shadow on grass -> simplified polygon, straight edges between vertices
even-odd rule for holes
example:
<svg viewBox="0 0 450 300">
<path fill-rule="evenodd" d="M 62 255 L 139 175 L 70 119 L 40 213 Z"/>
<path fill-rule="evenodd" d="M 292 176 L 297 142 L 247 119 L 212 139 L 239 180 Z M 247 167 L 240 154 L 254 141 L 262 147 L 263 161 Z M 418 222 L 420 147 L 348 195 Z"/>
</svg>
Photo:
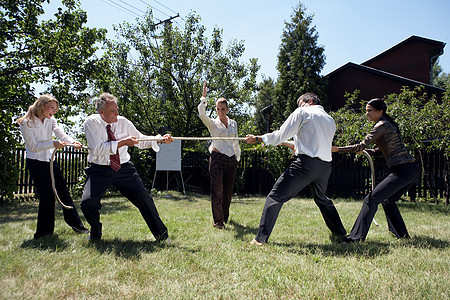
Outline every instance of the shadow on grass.
<svg viewBox="0 0 450 300">
<path fill-rule="evenodd" d="M 0 223 L 14 223 L 33 220 L 36 220 L 38 211 L 39 201 L 27 201 L 25 202 L 17 202 L 0 205 Z M 127 210 L 131 207 L 134 207 L 128 199 L 120 195 L 105 195 L 102 199 L 102 207 L 100 211 L 101 214 L 112 214 L 120 211 Z M 82 214 L 80 206 L 80 199 L 74 200 L 76 209 L 80 217 Z M 55 206 L 55 214 L 62 214 L 63 207 L 56 203 Z"/>
<path fill-rule="evenodd" d="M 150 253 L 156 251 L 154 250 L 166 247 L 171 247 L 160 243 L 156 241 L 138 241 L 130 240 L 112 239 L 114 240 L 109 240 L 89 241 L 88 247 L 96 249 L 99 253 L 104 254 L 113 254 L 118 257 L 126 259 L 135 260 L 139 260 L 142 253 Z"/>
<path fill-rule="evenodd" d="M 125 197 L 119 194 L 117 195 L 111 196 L 107 196 L 103 197 L 101 202 L 102 206 L 100 210 L 100 214 L 113 214 L 121 211 L 125 211 L 130 209 L 131 208 L 137 209 L 136 208 L 126 197 Z M 81 209 L 78 208 L 79 204 L 80 203 L 76 204 L 79 214 L 81 213 Z"/>
<path fill-rule="evenodd" d="M 416 248 L 429 249 L 435 248 L 438 249 L 444 249 L 449 248 L 450 244 L 450 242 L 446 240 L 442 240 L 429 237 L 425 236 L 413 236 L 411 239 L 406 241 L 406 243 Z"/>
<path fill-rule="evenodd" d="M 64 251 L 69 246 L 67 242 L 59 238 L 58 235 L 54 234 L 42 237 L 36 240 L 34 239 L 27 240 L 25 241 L 21 244 L 21 248 L 29 248 L 48 251 L 53 252 L 57 252 Z"/>
<path fill-rule="evenodd" d="M 373 258 L 388 254 L 390 251 L 391 246 L 387 243 L 375 242 L 365 242 L 363 243 L 355 243 L 349 244 L 344 246 L 339 244 L 322 244 L 300 243 L 272 243 L 273 245 L 285 248 L 289 248 L 288 251 L 299 255 L 316 254 L 323 256 L 354 256 L 363 258 Z"/>
<path fill-rule="evenodd" d="M 385 243 L 374 241 L 368 241 L 343 245 L 330 243 L 330 244 L 293 243 L 270 243 L 273 245 L 279 247 L 288 248 L 288 251 L 294 253 L 301 255 L 310 254 L 319 254 L 322 256 L 352 256 L 368 258 L 373 258 L 388 254 L 393 247 L 412 247 L 422 249 L 447 249 L 450 245 L 449 241 L 431 238 L 432 237 L 416 236 L 407 240 L 399 240 L 398 244 Z"/>
<path fill-rule="evenodd" d="M 35 220 L 37 217 L 38 206 L 38 202 L 30 201 L 25 202 L 15 203 L 8 203 L 0 206 L 0 223 L 2 224 L 7 223 L 27 221 L 31 220 Z"/>
<path fill-rule="evenodd" d="M 420 202 L 398 201 L 397 204 L 399 208 L 403 211 L 425 212 L 426 213 L 441 214 L 446 216 L 450 214 L 450 205 L 438 204 L 422 202 L 421 202 Z"/>
<path fill-rule="evenodd" d="M 254 236 L 257 234 L 258 230 L 258 228 L 246 226 L 240 224 L 232 220 L 231 219 L 228 223 L 234 227 L 235 234 L 235 238 L 237 239 L 244 240 L 244 237 L 246 237 L 246 235 L 250 234 Z"/>
</svg>

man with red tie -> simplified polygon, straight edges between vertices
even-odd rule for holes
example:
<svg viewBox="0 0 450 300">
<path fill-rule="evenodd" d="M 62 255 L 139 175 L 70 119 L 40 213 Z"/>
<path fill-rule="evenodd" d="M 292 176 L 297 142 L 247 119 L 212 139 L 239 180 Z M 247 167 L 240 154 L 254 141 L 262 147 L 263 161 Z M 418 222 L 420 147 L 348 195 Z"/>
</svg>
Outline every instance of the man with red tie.
<svg viewBox="0 0 450 300">
<path fill-rule="evenodd" d="M 141 134 L 129 120 L 119 115 L 116 97 L 108 93 L 103 93 L 96 99 L 96 109 L 98 113 L 88 117 L 83 124 L 89 148 L 88 160 L 91 164 L 86 170 L 87 178 L 82 197 L 81 209 L 91 227 L 90 240 L 100 240 L 102 235 L 102 224 L 100 220 L 101 199 L 109 187 L 115 186 L 119 191 L 123 195 L 137 207 L 157 241 L 164 242 L 170 242 L 166 227 L 160 218 L 152 198 L 148 193 L 130 159 L 127 149 L 134 146 L 143 149 L 152 147 L 155 152 L 159 151 L 158 141 L 137 141 L 141 139 L 149 139 L 154 137 Z M 173 139 L 170 134 L 165 134 L 162 143 L 172 143 Z"/>
</svg>

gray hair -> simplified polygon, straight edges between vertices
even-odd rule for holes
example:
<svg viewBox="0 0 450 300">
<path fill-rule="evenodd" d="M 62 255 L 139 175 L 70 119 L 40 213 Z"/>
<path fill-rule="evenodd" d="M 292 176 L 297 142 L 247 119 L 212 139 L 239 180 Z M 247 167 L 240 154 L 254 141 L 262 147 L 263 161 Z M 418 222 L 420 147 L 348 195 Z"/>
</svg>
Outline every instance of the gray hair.
<svg viewBox="0 0 450 300">
<path fill-rule="evenodd" d="M 297 101 L 297 103 L 299 106 L 301 102 L 309 102 L 309 100 L 312 100 L 314 105 L 320 105 L 320 101 L 319 97 L 315 94 L 311 92 L 307 92 L 299 97 Z"/>
<path fill-rule="evenodd" d="M 117 104 L 117 98 L 111 94 L 109 93 L 103 92 L 96 100 L 96 111 L 99 112 L 101 111 L 99 110 L 103 110 L 104 105 L 108 102 L 113 102 Z"/>
</svg>

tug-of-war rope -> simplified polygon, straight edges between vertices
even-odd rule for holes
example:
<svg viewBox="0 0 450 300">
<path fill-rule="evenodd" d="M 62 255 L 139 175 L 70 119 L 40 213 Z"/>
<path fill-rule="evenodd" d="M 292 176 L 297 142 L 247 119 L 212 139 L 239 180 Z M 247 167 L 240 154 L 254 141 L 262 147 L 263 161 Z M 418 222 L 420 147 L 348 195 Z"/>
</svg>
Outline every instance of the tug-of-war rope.
<svg viewBox="0 0 450 300">
<path fill-rule="evenodd" d="M 53 162 L 57 152 L 57 149 L 54 150 L 50 162 L 50 173 L 52 188 L 56 199 L 59 203 L 64 209 L 73 209 L 73 207 L 71 206 L 65 205 L 60 199 L 58 193 L 56 189 L 55 181 L 54 177 Z M 65 146 L 71 147 L 75 147 L 75 145 L 73 144 L 66 144 Z M 82 149 L 87 149 L 89 148 L 85 146 L 81 146 Z"/>
<path fill-rule="evenodd" d="M 53 162 L 56 155 L 57 150 L 56 148 L 52 155 L 50 162 L 50 173 L 52 188 L 56 199 L 59 203 L 64 209 L 73 209 L 73 207 L 64 204 L 59 197 L 56 187 L 55 183 L 53 167 Z M 244 137 L 171 137 L 175 140 L 196 140 L 200 141 L 205 140 L 244 140 Z M 375 171 L 373 161 L 370 155 L 364 149 L 362 152 L 369 162 L 371 173 L 372 190 L 374 189 L 376 184 L 375 181 Z M 161 141 L 165 140 L 161 137 L 154 137 L 156 138 L 136 139 L 140 142 L 143 141 Z M 66 144 L 65 147 L 75 147 L 75 144 Z M 380 226 L 379 225 L 374 218 L 373 222 L 376 226 Z M 82 146 L 81 149 L 89 150 L 89 148 L 85 146 Z"/>
<path fill-rule="evenodd" d="M 207 140 L 243 140 L 246 138 L 240 137 L 172 137 L 174 141 L 175 140 L 200 140 L 198 141 Z M 136 140 L 140 142 L 143 141 L 161 141 L 165 140 L 161 137 L 156 137 L 154 138 L 138 139 Z"/>
<path fill-rule="evenodd" d="M 372 191 L 373 191 L 376 185 L 375 176 L 375 170 L 372 157 L 369 154 L 366 150 L 361 151 L 368 160 L 371 172 L 371 179 Z M 374 217 L 373 222 L 376 226 L 380 226 L 378 222 L 377 222 Z"/>
</svg>

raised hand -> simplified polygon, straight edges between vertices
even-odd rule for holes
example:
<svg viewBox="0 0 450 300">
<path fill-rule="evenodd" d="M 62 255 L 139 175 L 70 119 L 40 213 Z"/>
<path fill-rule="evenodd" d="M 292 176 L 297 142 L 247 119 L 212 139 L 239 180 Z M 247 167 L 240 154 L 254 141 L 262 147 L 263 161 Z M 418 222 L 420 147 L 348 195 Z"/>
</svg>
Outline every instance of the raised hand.
<svg viewBox="0 0 450 300">
<path fill-rule="evenodd" d="M 203 91 L 202 96 L 206 98 L 208 89 L 207 86 L 207 81 L 204 81 L 203 86 Z"/>
</svg>

